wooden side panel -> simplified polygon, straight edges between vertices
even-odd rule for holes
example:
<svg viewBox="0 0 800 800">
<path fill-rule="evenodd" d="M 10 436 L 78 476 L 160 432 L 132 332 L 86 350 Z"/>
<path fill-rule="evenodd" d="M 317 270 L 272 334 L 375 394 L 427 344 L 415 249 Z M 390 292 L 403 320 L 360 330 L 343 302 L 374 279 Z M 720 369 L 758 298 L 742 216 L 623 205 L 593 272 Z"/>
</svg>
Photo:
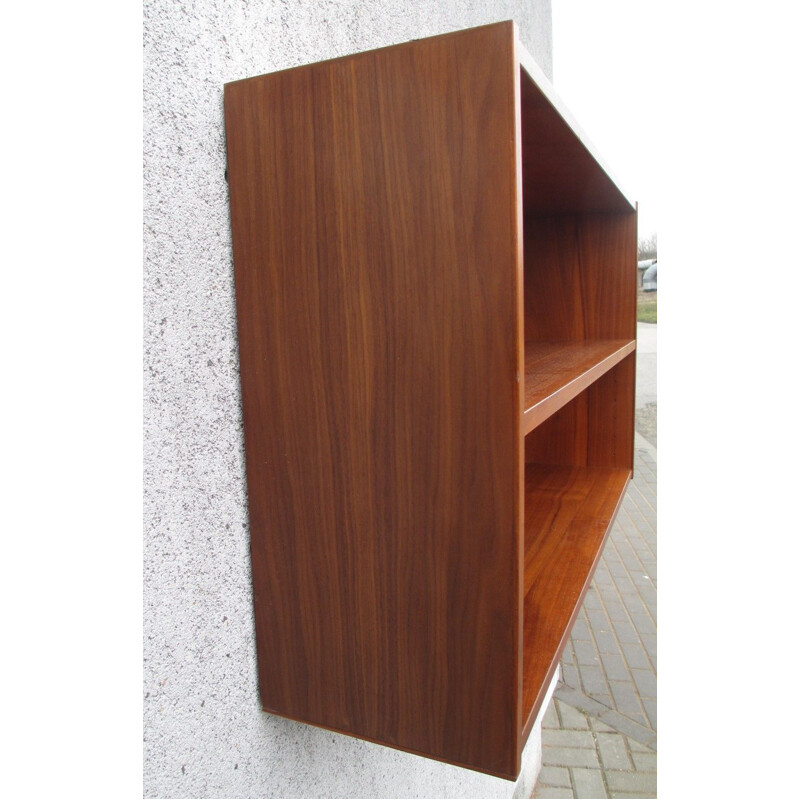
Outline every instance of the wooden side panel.
<svg viewBox="0 0 800 800">
<path fill-rule="evenodd" d="M 519 773 L 520 503 L 518 456 L 521 364 L 515 158 L 513 27 L 510 22 L 228 84 L 225 104 L 259 676 L 262 704 L 269 711 L 509 778 Z"/>
<path fill-rule="evenodd" d="M 567 215 L 525 218 L 525 340 L 635 339 L 636 334 L 636 212 L 615 214 Z"/>
</svg>

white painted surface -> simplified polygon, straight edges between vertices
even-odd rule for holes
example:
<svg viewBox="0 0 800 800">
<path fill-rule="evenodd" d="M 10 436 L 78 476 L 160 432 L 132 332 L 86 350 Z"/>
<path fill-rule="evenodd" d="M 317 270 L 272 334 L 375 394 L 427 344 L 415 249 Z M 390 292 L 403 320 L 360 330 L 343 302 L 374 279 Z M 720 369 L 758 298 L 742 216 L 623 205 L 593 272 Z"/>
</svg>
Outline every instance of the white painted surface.
<svg viewBox="0 0 800 800">
<path fill-rule="evenodd" d="M 542 722 L 558 683 L 561 677 L 561 667 L 559 663 L 531 732 L 529 739 L 523 752 L 521 772 L 516 784 L 513 798 L 531 798 L 542 766 Z"/>
</svg>

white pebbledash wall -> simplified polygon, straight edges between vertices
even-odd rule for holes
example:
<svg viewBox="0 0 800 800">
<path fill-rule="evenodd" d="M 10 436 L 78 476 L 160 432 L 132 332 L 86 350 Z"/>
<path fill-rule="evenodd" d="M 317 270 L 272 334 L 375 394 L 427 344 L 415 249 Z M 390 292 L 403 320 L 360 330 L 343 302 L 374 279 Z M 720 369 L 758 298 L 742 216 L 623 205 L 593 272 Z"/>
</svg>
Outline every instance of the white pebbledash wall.
<svg viewBox="0 0 800 800">
<path fill-rule="evenodd" d="M 521 780 L 516 784 L 266 714 L 260 709 L 256 676 L 244 464 L 222 102 L 224 82 L 400 42 L 507 19 L 516 19 L 522 40 L 547 75 L 552 76 L 551 0 L 429 0 L 417 2 L 348 0 L 145 0 L 144 9 L 144 470 L 144 796 L 149 797 L 529 797 L 539 762 L 539 738 L 532 734 Z"/>
</svg>

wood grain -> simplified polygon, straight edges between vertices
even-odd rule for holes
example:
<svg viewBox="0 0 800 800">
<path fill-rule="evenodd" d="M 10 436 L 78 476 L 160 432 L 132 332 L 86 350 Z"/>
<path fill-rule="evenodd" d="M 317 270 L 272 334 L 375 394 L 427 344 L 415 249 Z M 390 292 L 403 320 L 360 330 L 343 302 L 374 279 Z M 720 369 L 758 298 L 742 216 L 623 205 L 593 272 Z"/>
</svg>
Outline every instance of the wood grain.
<svg viewBox="0 0 800 800">
<path fill-rule="evenodd" d="M 523 433 L 528 433 L 578 395 L 635 349 L 636 341 L 616 340 L 597 340 L 574 342 L 527 342 L 525 346 L 525 375 Z"/>
<path fill-rule="evenodd" d="M 606 197 L 601 210 L 619 210 L 628 212 L 636 209 L 636 202 L 623 189 L 607 163 L 557 93 L 552 84 L 524 46 L 517 41 L 516 54 L 520 65 L 521 79 L 525 100 L 523 109 L 529 134 L 537 135 L 534 130 L 537 118 L 544 114 L 560 119 L 558 138 L 568 147 L 581 147 L 590 158 L 584 162 L 584 172 L 589 183 L 601 186 L 600 195 Z M 563 190 L 560 185 L 540 186 L 530 182 L 534 188 L 540 188 L 538 201 L 543 209 L 548 207 L 545 188 L 551 188 L 557 198 Z M 582 195 L 573 195 L 573 200 L 567 210 L 571 212 L 590 210 L 578 202 Z M 570 170 L 575 168 L 559 153 L 555 153 L 563 169 Z M 529 162 L 537 155 L 530 149 L 524 153 L 524 161 Z M 549 205 L 551 214 L 555 209 L 551 201 Z M 569 176 L 565 175 L 564 180 L 569 184 Z M 532 141 L 529 137 L 529 149 Z"/>
<path fill-rule="evenodd" d="M 631 353 L 555 413 L 537 426 L 525 439 L 525 462 L 558 465 L 633 468 L 633 409 L 634 405 L 633 386 L 635 371 L 635 353 Z"/>
<path fill-rule="evenodd" d="M 527 62 L 521 71 L 523 171 L 524 211 L 526 216 L 556 215 L 564 213 L 611 212 L 631 213 L 635 208 L 607 172 L 598 158 L 595 150 L 577 126 L 571 123 L 571 118 L 565 118 L 553 100 L 553 93 L 544 89 L 548 82 L 535 83 L 526 70 Z"/>
<path fill-rule="evenodd" d="M 604 543 L 616 514 L 631 473 L 628 469 L 588 467 L 572 467 L 530 464 L 526 467 L 525 488 L 525 581 L 523 668 L 523 700 L 524 736 L 528 735 L 538 713 L 592 576 Z"/>
<path fill-rule="evenodd" d="M 525 219 L 525 338 L 529 341 L 574 341 L 598 339 L 636 339 L 636 213 L 619 214 L 570 214 Z"/>
<path fill-rule="evenodd" d="M 225 102 L 259 681 L 263 707 L 276 713 L 509 778 L 519 772 L 521 546 L 520 399 L 521 341 L 517 165 L 513 25 L 505 23 L 227 84 Z"/>
</svg>

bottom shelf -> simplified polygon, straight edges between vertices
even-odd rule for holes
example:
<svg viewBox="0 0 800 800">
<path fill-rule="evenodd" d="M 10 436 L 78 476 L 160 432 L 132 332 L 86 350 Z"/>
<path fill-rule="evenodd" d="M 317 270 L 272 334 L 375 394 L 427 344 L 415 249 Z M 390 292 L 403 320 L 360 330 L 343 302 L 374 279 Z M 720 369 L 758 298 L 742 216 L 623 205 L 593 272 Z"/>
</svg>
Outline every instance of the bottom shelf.
<svg viewBox="0 0 800 800">
<path fill-rule="evenodd" d="M 585 593 L 588 587 L 604 543 L 616 514 L 631 474 L 629 469 L 527 464 L 525 472 L 525 564 L 524 577 L 525 593 L 523 619 L 523 738 L 527 737 L 538 713 Z"/>
</svg>

